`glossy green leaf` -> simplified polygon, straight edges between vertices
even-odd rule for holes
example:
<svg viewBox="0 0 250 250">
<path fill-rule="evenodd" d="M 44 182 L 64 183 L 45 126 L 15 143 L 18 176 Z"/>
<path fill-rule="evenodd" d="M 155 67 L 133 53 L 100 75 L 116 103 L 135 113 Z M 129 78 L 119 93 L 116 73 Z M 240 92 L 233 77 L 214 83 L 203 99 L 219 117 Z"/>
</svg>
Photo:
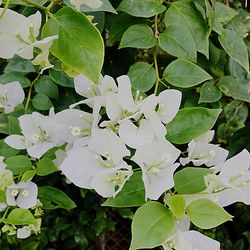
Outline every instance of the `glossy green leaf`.
<svg viewBox="0 0 250 250">
<path fill-rule="evenodd" d="M 62 71 L 50 69 L 49 71 L 49 75 L 52 80 L 56 83 L 61 86 L 66 87 L 74 88 L 74 82 L 72 78 L 67 75 Z"/>
<path fill-rule="evenodd" d="M 11 115 L 8 115 L 7 120 L 8 118 L 8 124 L 9 134 L 20 134 L 21 132 L 20 125 L 19 127 L 19 122 L 18 118 L 15 117 Z"/>
<path fill-rule="evenodd" d="M 170 234 L 171 234 L 173 230 L 175 225 L 175 221 L 169 210 L 165 206 L 158 202 L 150 201 L 138 209 L 135 214 L 132 223 L 132 240 L 130 250 L 147 248 L 151 248 L 162 245 Z"/>
<path fill-rule="evenodd" d="M 109 198 L 101 205 L 103 206 L 118 207 L 129 207 L 140 206 L 144 204 L 145 202 L 145 192 L 144 185 L 142 179 L 141 173 L 139 172 L 135 172 L 132 176 L 125 184 L 121 192 L 118 193 L 115 198 Z"/>
<path fill-rule="evenodd" d="M 38 196 L 42 203 L 43 203 L 43 207 L 46 209 L 53 209 L 62 208 L 68 210 L 72 209 L 76 207 L 76 204 L 62 191 L 53 187 L 45 186 L 43 187 L 39 187 L 38 192 Z"/>
<path fill-rule="evenodd" d="M 171 122 L 166 125 L 167 131 L 167 138 L 170 142 L 178 144 L 183 144 L 188 142 L 206 132 L 212 128 L 217 120 L 218 117 L 222 110 L 220 109 L 210 109 L 198 107 L 196 108 L 186 108 L 179 110 L 176 116 Z"/>
<path fill-rule="evenodd" d="M 214 83 L 210 82 L 205 82 L 202 86 L 200 92 L 199 104 L 200 103 L 212 103 L 218 101 L 222 97 L 222 93 L 220 91 L 216 86 Z"/>
<path fill-rule="evenodd" d="M 53 104 L 47 95 L 43 94 L 37 94 L 37 96 L 36 94 L 32 100 L 32 105 L 38 110 L 49 110 L 52 106 L 53 108 Z"/>
<path fill-rule="evenodd" d="M 34 86 L 35 90 L 38 94 L 43 94 L 49 97 L 53 98 L 58 99 L 58 88 L 57 86 L 51 79 L 48 75 L 43 75 L 35 84 Z"/>
<path fill-rule="evenodd" d="M 248 51 L 243 39 L 234 31 L 232 30 L 224 29 L 221 35 L 219 35 L 219 41 L 224 50 L 226 51 L 228 55 L 241 65 L 242 65 L 244 69 L 248 72 L 249 72 L 249 62 Z"/>
<path fill-rule="evenodd" d="M 129 68 L 128 75 L 131 81 L 132 87 L 137 90 L 144 92 L 146 92 L 152 88 L 153 87 L 156 80 L 156 71 L 153 66 L 147 63 L 143 62 L 138 62 L 134 64 Z"/>
<path fill-rule="evenodd" d="M 23 73 L 17 72 L 8 72 L 10 73 L 6 73 L 0 76 L 0 82 L 3 83 L 7 83 L 15 81 L 19 81 L 19 82 L 23 88 L 29 87 L 31 84 L 30 80 L 26 77 L 25 77 Z"/>
<path fill-rule="evenodd" d="M 27 60 L 22 58 L 18 56 L 16 56 L 12 58 L 7 65 L 4 70 L 5 73 L 16 72 L 26 73 L 35 72 L 35 69 L 30 60 Z"/>
<path fill-rule="evenodd" d="M 37 170 L 36 168 L 37 175 L 41 176 L 45 176 L 57 171 L 58 171 L 58 169 L 53 162 L 53 161 L 48 158 L 43 158 L 39 160 L 37 164 Z"/>
<path fill-rule="evenodd" d="M 3 220 L 6 224 L 21 225 L 25 225 L 36 224 L 36 221 L 34 217 L 31 212 L 27 209 L 20 208 L 16 208 L 10 212 L 7 218 Z"/>
<path fill-rule="evenodd" d="M 196 50 L 208 57 L 208 47 L 209 43 L 208 38 L 208 27 L 200 13 L 193 7 L 192 2 L 193 1 L 180 0 L 182 1 L 178 1 L 172 2 L 165 15 L 165 23 L 166 27 L 173 25 L 179 24 L 183 27 L 187 27 L 190 31 L 191 32 L 196 46 Z"/>
<path fill-rule="evenodd" d="M 161 0 L 142 0 L 144 1 L 138 0 L 123 0 L 120 4 L 117 9 L 118 11 L 122 11 L 127 13 L 133 16 L 142 17 L 151 17 L 162 12 L 166 10 L 166 7 L 162 5 Z"/>
<path fill-rule="evenodd" d="M 44 26 L 42 35 L 45 37 L 55 35 L 59 35 L 59 38 L 55 41 L 50 49 L 53 55 L 58 58 L 67 66 L 78 72 L 83 74 L 94 82 L 98 82 L 104 58 L 104 46 L 103 41 L 99 32 L 97 29 L 84 14 L 75 11 L 69 7 L 64 7 L 54 14 Z"/>
<path fill-rule="evenodd" d="M 222 78 L 221 78 L 218 84 L 219 89 L 227 96 L 232 97 L 232 98 L 248 102 L 250 102 L 249 84 L 249 80 L 245 79 L 240 80 L 231 76 L 226 76 Z"/>
<path fill-rule="evenodd" d="M 119 48 L 124 48 L 128 47 L 144 49 L 148 49 L 156 45 L 156 39 L 151 28 L 145 24 L 136 24 L 131 26 L 124 32 L 124 33 L 121 40 Z"/>
<path fill-rule="evenodd" d="M 24 173 L 23 174 L 21 180 L 23 182 L 29 181 L 31 179 L 35 176 L 36 172 L 35 170 L 29 170 Z"/>
<path fill-rule="evenodd" d="M 8 158 L 12 156 L 17 155 L 19 152 L 19 150 L 17 150 L 9 146 L 2 140 L 0 140 L 0 155 L 6 158 Z"/>
<path fill-rule="evenodd" d="M 187 214 L 192 223 L 198 227 L 204 229 L 208 229 L 213 228 L 227 221 L 232 220 L 232 216 L 229 214 L 221 207 L 217 204 L 210 200 L 206 199 L 199 199 L 190 203 L 190 204 L 187 208 Z"/>
<path fill-rule="evenodd" d="M 174 175 L 174 179 L 175 189 L 179 194 L 193 194 L 198 193 L 206 189 L 204 178 L 207 174 L 212 174 L 213 170 L 205 168 L 193 167 L 187 167 L 179 171 Z"/>
<path fill-rule="evenodd" d="M 198 85 L 198 84 L 207 80 L 212 79 L 212 78 L 208 73 L 198 66 L 191 62 L 185 59 L 177 59 L 168 65 L 163 74 L 164 79 L 172 85 L 177 87 L 186 88 L 187 88 Z"/>
<path fill-rule="evenodd" d="M 19 155 L 15 156 L 11 156 L 10 158 L 6 159 L 5 163 L 7 164 L 7 169 L 11 170 L 12 171 L 14 175 L 20 174 L 32 169 L 32 165 L 31 160 L 27 157 L 23 155 Z"/>
<path fill-rule="evenodd" d="M 168 199 L 167 204 L 169 207 L 169 208 L 174 215 L 175 217 L 179 218 L 183 218 L 185 211 L 186 203 L 184 199 L 181 195 L 173 195 Z"/>
<path fill-rule="evenodd" d="M 184 58 L 188 59 L 192 61 L 196 61 L 196 47 L 192 34 L 186 26 L 183 26 L 179 24 L 174 24 L 167 26 L 165 31 L 159 35 L 159 46 L 170 55 L 180 58 Z"/>
</svg>

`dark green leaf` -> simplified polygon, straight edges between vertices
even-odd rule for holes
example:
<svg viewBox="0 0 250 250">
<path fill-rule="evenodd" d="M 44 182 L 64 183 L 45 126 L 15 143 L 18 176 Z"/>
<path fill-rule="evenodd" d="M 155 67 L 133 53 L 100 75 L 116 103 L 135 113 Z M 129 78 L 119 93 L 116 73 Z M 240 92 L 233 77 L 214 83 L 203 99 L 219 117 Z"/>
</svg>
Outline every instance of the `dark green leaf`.
<svg viewBox="0 0 250 250">
<path fill-rule="evenodd" d="M 38 110 L 49 110 L 52 106 L 53 108 L 53 105 L 49 98 L 49 97 L 44 94 L 39 94 L 35 95 L 32 101 L 32 105 Z"/>
<path fill-rule="evenodd" d="M 37 175 L 41 176 L 45 176 L 57 171 L 58 171 L 58 169 L 53 162 L 53 161 L 48 158 L 43 158 L 39 160 L 37 164 L 37 170 L 36 168 Z"/>
<path fill-rule="evenodd" d="M 201 88 L 200 93 L 199 103 L 212 103 L 217 101 L 222 97 L 222 93 L 220 91 L 215 85 L 213 82 L 207 82 L 203 84 Z"/>
<path fill-rule="evenodd" d="M 32 165 L 31 160 L 27 157 L 23 155 L 19 155 L 15 156 L 11 156 L 10 158 L 6 159 L 5 163 L 7 164 L 7 169 L 11 170 L 12 171 L 14 175 L 20 174 L 32 169 Z"/>
</svg>

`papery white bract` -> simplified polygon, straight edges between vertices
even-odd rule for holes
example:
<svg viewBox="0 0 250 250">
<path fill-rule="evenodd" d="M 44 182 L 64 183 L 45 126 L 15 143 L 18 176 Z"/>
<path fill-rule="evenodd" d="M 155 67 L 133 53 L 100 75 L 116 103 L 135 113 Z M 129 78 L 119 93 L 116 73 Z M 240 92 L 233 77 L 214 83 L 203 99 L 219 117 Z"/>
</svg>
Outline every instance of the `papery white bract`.
<svg viewBox="0 0 250 250">
<path fill-rule="evenodd" d="M 80 10 L 81 5 L 86 5 L 91 8 L 93 9 L 97 9 L 102 6 L 103 2 L 99 0 L 70 0 L 70 3 L 78 10 Z"/>
<path fill-rule="evenodd" d="M 21 182 L 17 184 L 13 184 L 7 187 L 6 194 L 6 201 L 7 205 L 12 206 L 17 206 L 21 208 L 25 208 L 28 209 L 34 207 L 37 203 L 38 186 L 33 182 L 29 181 L 27 182 Z"/>
<path fill-rule="evenodd" d="M 19 135 L 11 135 L 6 138 L 5 142 L 10 146 L 17 149 L 27 149 L 28 154 L 32 157 L 39 158 L 46 152 L 53 147 L 60 146 L 64 143 L 63 138 L 61 138 L 61 135 L 64 130 L 64 125 L 58 123 L 51 117 L 44 116 L 37 112 L 33 112 L 32 114 L 23 115 L 18 118 L 22 132 L 23 136 Z"/>
<path fill-rule="evenodd" d="M 173 176 L 174 172 L 179 165 L 174 163 L 180 154 L 180 151 L 176 148 L 169 142 L 165 140 L 166 141 L 154 142 L 142 146 L 137 149 L 135 154 L 131 159 L 139 165 L 142 170 L 142 178 L 144 183 L 146 195 L 145 199 L 149 198 L 152 199 L 157 200 L 163 192 L 173 187 L 174 185 Z"/>
<path fill-rule="evenodd" d="M 25 239 L 29 237 L 33 232 L 37 234 L 40 230 L 41 224 L 41 219 L 39 218 L 40 219 L 36 219 L 37 224 L 35 225 L 31 225 L 33 224 L 26 226 L 21 227 L 23 228 L 18 228 L 17 231 L 17 238 L 20 239 Z"/>
<path fill-rule="evenodd" d="M 227 157 L 229 152 L 218 145 L 211 144 L 208 142 L 212 139 L 213 135 L 213 131 L 208 131 L 208 132 L 193 140 L 188 144 L 188 157 L 186 158 L 180 158 L 180 163 L 183 165 L 187 165 L 191 160 L 195 166 L 199 166 L 204 164 L 207 166 L 213 166 L 221 163 L 225 161 Z"/>
<path fill-rule="evenodd" d="M 9 113 L 13 111 L 17 105 L 22 103 L 24 99 L 25 95 L 23 90 L 22 87 L 18 81 L 13 81 L 15 82 L 12 82 L 4 84 L 0 84 L 0 107 L 4 108 L 4 112 L 7 113 Z"/>
</svg>

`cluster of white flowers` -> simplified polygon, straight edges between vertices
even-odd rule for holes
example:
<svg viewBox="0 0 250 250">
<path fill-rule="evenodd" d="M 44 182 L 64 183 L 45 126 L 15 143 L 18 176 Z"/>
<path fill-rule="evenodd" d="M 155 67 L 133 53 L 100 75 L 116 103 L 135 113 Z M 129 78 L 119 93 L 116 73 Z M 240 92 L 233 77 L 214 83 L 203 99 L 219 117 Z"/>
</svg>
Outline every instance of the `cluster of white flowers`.
<svg viewBox="0 0 250 250">
<path fill-rule="evenodd" d="M 0 13 L 1 17 L 0 26 L 0 47 L 5 49 L 1 49 L 0 53 L 0 57 L 6 59 L 11 59 L 15 54 L 25 59 L 33 59 L 32 63 L 35 65 L 39 65 L 42 66 L 42 70 L 47 69 L 53 67 L 50 63 L 48 59 L 49 54 L 49 50 L 54 40 L 58 38 L 58 36 L 47 37 L 42 40 L 38 41 L 37 39 L 41 25 L 42 19 L 41 13 L 38 11 L 34 14 L 26 17 L 12 10 L 0 8 Z M 35 47 L 40 50 L 39 54 L 34 58 L 34 54 L 33 51 Z"/>
</svg>

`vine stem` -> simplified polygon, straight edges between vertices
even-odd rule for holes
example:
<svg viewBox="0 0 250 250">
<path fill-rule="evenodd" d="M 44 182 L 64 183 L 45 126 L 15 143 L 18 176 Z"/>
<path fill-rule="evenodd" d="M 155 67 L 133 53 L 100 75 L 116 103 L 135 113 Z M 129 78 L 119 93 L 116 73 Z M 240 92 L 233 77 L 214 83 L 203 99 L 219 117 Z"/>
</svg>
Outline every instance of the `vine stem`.
<svg viewBox="0 0 250 250">
<path fill-rule="evenodd" d="M 4 220 L 8 212 L 10 207 L 8 205 L 3 215 L 0 219 L 0 221 L 1 223 L 3 219 Z"/>
<path fill-rule="evenodd" d="M 24 108 L 25 114 L 26 114 L 28 110 L 30 100 L 31 100 L 32 89 L 35 83 L 39 78 L 41 76 L 40 72 L 32 82 L 30 87 L 29 90 L 26 103 L 25 106 L 25 110 Z"/>
</svg>

